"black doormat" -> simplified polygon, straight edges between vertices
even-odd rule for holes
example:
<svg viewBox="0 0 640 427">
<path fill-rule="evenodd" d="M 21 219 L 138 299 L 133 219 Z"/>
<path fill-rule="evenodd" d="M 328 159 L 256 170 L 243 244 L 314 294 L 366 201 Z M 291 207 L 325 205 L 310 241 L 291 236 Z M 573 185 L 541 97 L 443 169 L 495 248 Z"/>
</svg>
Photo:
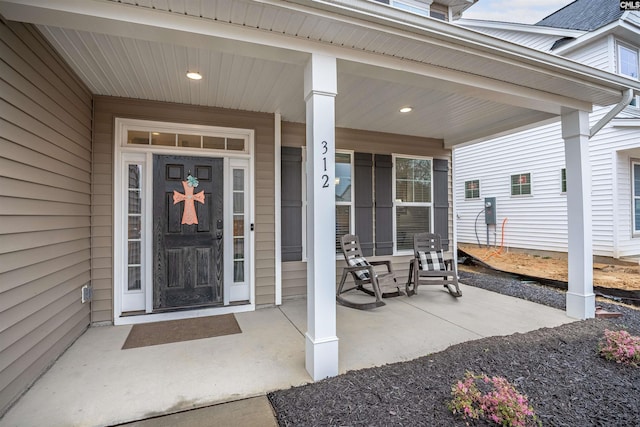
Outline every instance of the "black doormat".
<svg viewBox="0 0 640 427">
<path fill-rule="evenodd" d="M 224 315 L 212 316 L 197 318 L 176 320 L 134 325 L 131 330 L 122 348 L 126 349 L 163 344 L 221 336 L 240 333 L 242 332 L 233 313 Z"/>
</svg>

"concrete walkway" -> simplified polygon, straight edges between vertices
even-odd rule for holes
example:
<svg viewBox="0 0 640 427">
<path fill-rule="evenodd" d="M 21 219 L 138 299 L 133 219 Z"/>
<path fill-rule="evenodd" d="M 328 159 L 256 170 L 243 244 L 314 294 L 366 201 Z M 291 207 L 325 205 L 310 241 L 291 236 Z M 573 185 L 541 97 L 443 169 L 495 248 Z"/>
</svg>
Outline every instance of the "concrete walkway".
<svg viewBox="0 0 640 427">
<path fill-rule="evenodd" d="M 266 308 L 236 315 L 242 334 L 125 350 L 121 350 L 131 326 L 91 327 L 16 404 L 0 421 L 0 426 L 105 426 L 149 419 L 132 425 L 173 425 L 190 426 L 213 425 L 275 425 L 274 417 L 264 395 L 271 391 L 311 382 L 304 368 L 304 333 L 306 329 L 306 300 L 286 301 L 280 308 Z M 445 349 L 451 345 L 488 336 L 504 335 L 560 325 L 571 321 L 563 311 L 463 285 L 463 297 L 455 299 L 440 287 L 422 287 L 417 296 L 388 299 L 386 306 L 368 312 L 337 306 L 337 324 L 340 350 L 339 367 L 341 372 L 408 360 Z M 239 424 L 241 413 L 252 416 Z M 234 404 L 214 405 L 238 400 Z"/>
</svg>

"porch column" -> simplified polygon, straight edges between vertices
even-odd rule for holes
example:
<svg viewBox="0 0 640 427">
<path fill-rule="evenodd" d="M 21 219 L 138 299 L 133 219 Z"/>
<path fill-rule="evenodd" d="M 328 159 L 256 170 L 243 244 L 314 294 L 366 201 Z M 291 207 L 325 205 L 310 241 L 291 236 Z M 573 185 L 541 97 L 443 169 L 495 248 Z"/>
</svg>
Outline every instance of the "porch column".
<svg viewBox="0 0 640 427">
<path fill-rule="evenodd" d="M 574 110 L 562 113 L 562 134 L 565 144 L 566 180 L 567 186 L 568 230 L 568 290 L 566 298 L 566 312 L 569 317 L 580 319 L 595 318 L 595 295 L 593 291 L 592 225 L 591 186 L 591 172 L 589 156 L 589 127 L 588 112 Z"/>
<path fill-rule="evenodd" d="M 313 54 L 305 67 L 304 92 L 306 105 L 307 181 L 307 320 L 306 345 L 306 369 L 315 381 L 338 374 L 338 339 L 336 335 L 336 271 L 335 238 L 335 98 L 337 91 L 336 58 Z"/>
</svg>

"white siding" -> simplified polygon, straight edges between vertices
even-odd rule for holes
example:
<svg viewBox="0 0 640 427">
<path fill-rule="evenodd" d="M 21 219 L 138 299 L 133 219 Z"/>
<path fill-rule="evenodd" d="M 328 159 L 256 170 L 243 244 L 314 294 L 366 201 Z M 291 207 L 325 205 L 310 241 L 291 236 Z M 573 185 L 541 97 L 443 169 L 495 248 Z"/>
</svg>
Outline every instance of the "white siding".
<svg viewBox="0 0 640 427">
<path fill-rule="evenodd" d="M 602 38 L 572 51 L 564 56 L 586 65 L 588 65 L 601 70 L 615 72 L 615 69 L 612 69 L 613 62 L 611 60 L 611 56 L 609 40 L 608 38 Z"/>
<path fill-rule="evenodd" d="M 549 51 L 555 42 L 562 37 L 555 35 L 550 35 L 503 29 L 477 27 L 465 24 L 464 26 L 468 28 L 497 38 L 515 43 L 524 46 L 543 51 Z"/>
<path fill-rule="evenodd" d="M 490 233 L 491 244 L 495 241 L 500 244 L 501 226 L 503 219 L 508 218 L 505 229 L 505 247 L 567 252 L 567 223 L 566 196 L 560 192 L 560 172 L 564 165 L 564 143 L 561 138 L 560 124 L 556 123 L 472 146 L 456 149 L 454 157 L 455 188 L 458 241 L 464 243 L 477 243 L 475 228 L 475 218 L 483 208 L 484 197 L 496 197 L 496 208 L 498 223 L 495 236 L 492 226 Z M 631 181 L 630 166 L 631 158 L 640 158 L 640 147 L 637 128 L 622 128 L 609 125 L 600 131 L 590 142 L 592 185 L 593 245 L 594 255 L 617 257 L 640 255 L 640 237 L 633 237 L 631 214 Z M 517 173 L 531 173 L 532 185 L 532 197 L 510 197 L 510 175 Z M 464 200 L 464 181 L 480 179 L 480 200 Z M 486 244 L 486 229 L 483 215 L 479 216 L 477 224 L 477 230 L 480 243 Z M 608 109 L 594 111 L 590 119 L 592 126 Z"/>
<path fill-rule="evenodd" d="M 613 153 L 612 158 L 615 168 L 611 173 L 615 173 L 616 181 L 614 186 L 616 197 L 615 204 L 616 208 L 615 219 L 617 223 L 617 231 L 615 236 L 617 240 L 617 252 L 614 256 L 619 257 L 636 256 L 640 255 L 640 236 L 633 237 L 632 206 L 632 181 L 631 164 L 632 160 L 640 160 L 640 146 L 638 139 L 639 128 L 613 128 L 605 129 L 616 135 L 616 140 L 612 144 Z"/>
<path fill-rule="evenodd" d="M 556 123 L 533 130 L 479 144 L 461 148 L 455 150 L 454 163 L 456 210 L 458 241 L 462 243 L 477 243 L 476 230 L 481 244 L 486 244 L 486 228 L 483 213 L 478 219 L 476 228 L 476 218 L 482 210 L 485 197 L 496 197 L 497 228 L 490 227 L 490 242 L 501 243 L 502 222 L 506 219 L 504 246 L 556 251 L 566 251 L 566 196 L 561 193 L 561 170 L 564 166 L 564 147 L 560 134 L 560 124 Z M 510 185 L 511 174 L 531 173 L 532 196 L 511 196 Z M 464 200 L 464 181 L 480 179 L 480 199 Z"/>
</svg>

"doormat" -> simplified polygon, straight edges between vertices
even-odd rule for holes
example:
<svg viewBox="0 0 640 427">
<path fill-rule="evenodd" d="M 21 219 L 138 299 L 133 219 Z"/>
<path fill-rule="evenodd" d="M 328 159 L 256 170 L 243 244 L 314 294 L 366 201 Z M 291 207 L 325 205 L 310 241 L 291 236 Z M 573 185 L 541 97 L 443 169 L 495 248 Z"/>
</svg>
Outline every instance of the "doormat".
<svg viewBox="0 0 640 427">
<path fill-rule="evenodd" d="M 242 332 L 233 313 L 224 315 L 212 316 L 197 318 L 176 320 L 134 325 L 131 330 L 122 348 L 126 349 L 178 342 L 235 334 Z"/>
</svg>

